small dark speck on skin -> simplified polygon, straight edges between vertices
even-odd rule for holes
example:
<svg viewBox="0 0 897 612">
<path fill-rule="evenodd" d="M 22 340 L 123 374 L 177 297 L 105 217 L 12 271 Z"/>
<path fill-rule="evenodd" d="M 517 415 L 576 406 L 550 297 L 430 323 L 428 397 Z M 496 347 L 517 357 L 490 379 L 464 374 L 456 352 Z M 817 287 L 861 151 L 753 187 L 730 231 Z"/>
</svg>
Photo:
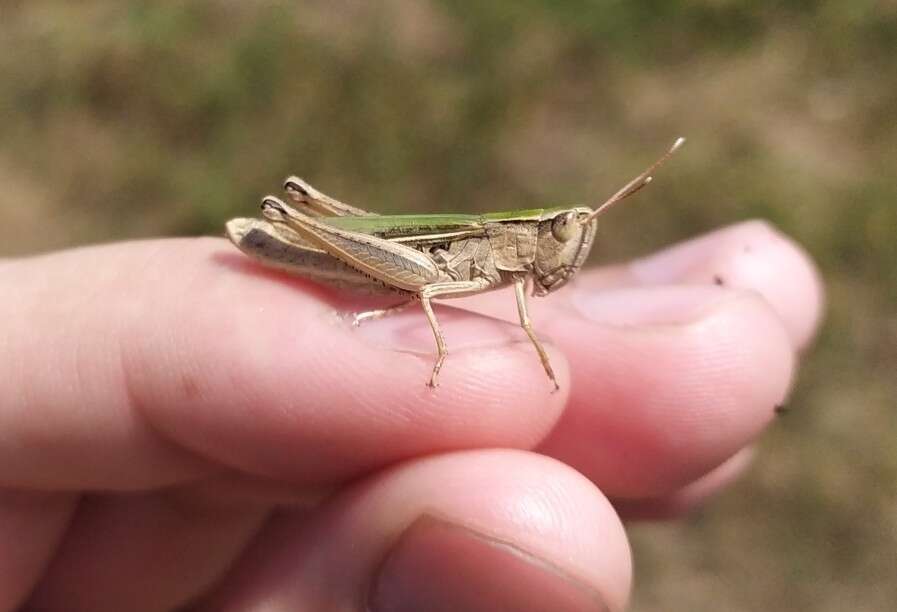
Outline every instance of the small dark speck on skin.
<svg viewBox="0 0 897 612">
<path fill-rule="evenodd" d="M 774 407 L 774 411 L 776 415 L 782 415 L 788 412 L 789 408 L 785 405 L 781 404 L 779 404 Z"/>
<path fill-rule="evenodd" d="M 750 245 L 744 245 L 743 250 L 743 252 L 748 253 L 749 253 L 753 250 L 752 249 Z"/>
<path fill-rule="evenodd" d="M 719 275 L 714 275 L 713 280 L 714 284 L 718 286 L 723 286 L 725 283 L 723 277 Z"/>
</svg>

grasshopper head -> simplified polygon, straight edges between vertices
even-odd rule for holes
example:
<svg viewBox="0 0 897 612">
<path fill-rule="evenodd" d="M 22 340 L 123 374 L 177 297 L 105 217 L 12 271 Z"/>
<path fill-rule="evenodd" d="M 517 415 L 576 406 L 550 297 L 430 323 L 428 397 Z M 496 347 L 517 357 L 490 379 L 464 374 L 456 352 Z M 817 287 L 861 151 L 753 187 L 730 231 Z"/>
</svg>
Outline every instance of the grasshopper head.
<svg viewBox="0 0 897 612">
<path fill-rule="evenodd" d="M 587 207 L 549 210 L 541 217 L 538 233 L 537 252 L 534 263 L 534 281 L 533 295 L 543 296 L 561 287 L 572 278 L 587 258 L 594 239 L 598 216 L 615 204 L 631 196 L 653 180 L 652 173 L 685 143 L 685 139 L 680 137 L 673 144 L 664 155 L 594 210 Z"/>
<path fill-rule="evenodd" d="M 556 209 L 545 213 L 540 221 L 538 229 L 537 248 L 533 271 L 533 295 L 543 296 L 561 287 L 573 277 L 588 257 L 594 239 L 597 221 L 588 219 L 593 210 L 586 207 Z"/>
</svg>

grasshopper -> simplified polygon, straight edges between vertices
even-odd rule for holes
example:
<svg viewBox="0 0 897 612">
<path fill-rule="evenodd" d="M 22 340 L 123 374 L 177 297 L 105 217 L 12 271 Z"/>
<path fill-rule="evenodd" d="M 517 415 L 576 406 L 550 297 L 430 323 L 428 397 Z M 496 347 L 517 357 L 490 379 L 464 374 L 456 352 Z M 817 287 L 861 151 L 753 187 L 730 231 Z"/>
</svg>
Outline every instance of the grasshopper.
<svg viewBox="0 0 897 612">
<path fill-rule="evenodd" d="M 265 196 L 261 206 L 263 218 L 235 218 L 226 224 L 228 238 L 244 253 L 268 265 L 343 289 L 372 294 L 390 294 L 403 300 L 392 307 L 356 313 L 353 325 L 399 311 L 414 302 L 420 302 L 436 340 L 437 356 L 428 385 L 435 388 L 447 353 L 444 337 L 431 303 L 432 299 L 458 298 L 514 284 L 520 324 L 538 353 L 542 366 L 555 388 L 559 388 L 546 352 L 535 333 L 527 310 L 526 283 L 531 280 L 533 296 L 544 296 L 564 286 L 586 261 L 595 237 L 598 216 L 614 204 L 634 194 L 652 180 L 652 173 L 685 142 L 680 137 L 661 158 L 595 209 L 587 207 L 559 207 L 480 214 L 434 214 L 380 215 L 345 204 L 320 192 L 298 177 L 290 176 L 283 185 L 292 206 L 275 196 Z"/>
</svg>

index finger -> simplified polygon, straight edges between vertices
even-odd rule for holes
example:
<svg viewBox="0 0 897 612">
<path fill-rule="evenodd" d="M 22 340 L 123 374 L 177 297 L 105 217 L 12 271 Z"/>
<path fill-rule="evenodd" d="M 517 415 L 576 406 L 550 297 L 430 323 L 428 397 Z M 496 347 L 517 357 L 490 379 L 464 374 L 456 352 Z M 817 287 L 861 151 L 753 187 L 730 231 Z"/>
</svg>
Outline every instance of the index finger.
<svg viewBox="0 0 897 612">
<path fill-rule="evenodd" d="M 89 248 L 7 263 L 0 271 L 0 283 L 11 297 L 0 302 L 0 364 L 15 374 L 0 381 L 0 474 L 0 485 L 17 487 L 135 489 L 183 482 L 226 469 L 306 485 L 322 485 L 350 478 L 403 458 L 440 451 L 485 446 L 532 448 L 546 435 L 558 417 L 566 399 L 566 392 L 554 393 L 527 338 L 518 326 L 448 308 L 438 310 L 450 353 L 436 391 L 425 386 L 435 354 L 432 334 L 422 313 L 412 311 L 354 328 L 335 313 L 361 305 L 335 302 L 316 285 L 260 269 L 217 239 L 151 241 Z M 569 379 L 563 355 L 546 346 L 563 389 Z"/>
</svg>

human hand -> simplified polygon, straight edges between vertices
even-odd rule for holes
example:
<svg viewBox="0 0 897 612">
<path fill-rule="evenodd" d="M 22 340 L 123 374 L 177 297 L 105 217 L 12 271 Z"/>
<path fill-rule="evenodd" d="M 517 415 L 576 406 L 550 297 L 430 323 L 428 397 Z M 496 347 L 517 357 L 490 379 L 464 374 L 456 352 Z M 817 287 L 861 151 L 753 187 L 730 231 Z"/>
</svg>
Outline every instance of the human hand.
<svg viewBox="0 0 897 612">
<path fill-rule="evenodd" d="M 698 503 L 735 477 L 749 461 L 750 447 L 788 393 L 797 351 L 810 340 L 821 311 L 821 290 L 811 262 L 795 245 L 760 222 L 736 225 L 632 264 L 582 272 L 576 284 L 543 300 L 530 300 L 536 331 L 547 345 L 562 391 L 553 394 L 531 345 L 516 324 L 464 312 L 447 303 L 438 307 L 450 354 L 436 391 L 425 387 L 433 357 L 432 335 L 417 308 L 355 329 L 333 313 L 358 308 L 309 282 L 261 269 L 218 239 L 162 240 L 92 247 L 0 264 L 0 499 L 0 609 L 78 610 L 168 610 L 187 604 L 195 610 L 497 610 L 621 610 L 632 578 L 628 545 L 619 517 L 672 516 Z M 514 297 L 500 292 L 463 300 L 463 306 L 514 320 Z"/>
</svg>

